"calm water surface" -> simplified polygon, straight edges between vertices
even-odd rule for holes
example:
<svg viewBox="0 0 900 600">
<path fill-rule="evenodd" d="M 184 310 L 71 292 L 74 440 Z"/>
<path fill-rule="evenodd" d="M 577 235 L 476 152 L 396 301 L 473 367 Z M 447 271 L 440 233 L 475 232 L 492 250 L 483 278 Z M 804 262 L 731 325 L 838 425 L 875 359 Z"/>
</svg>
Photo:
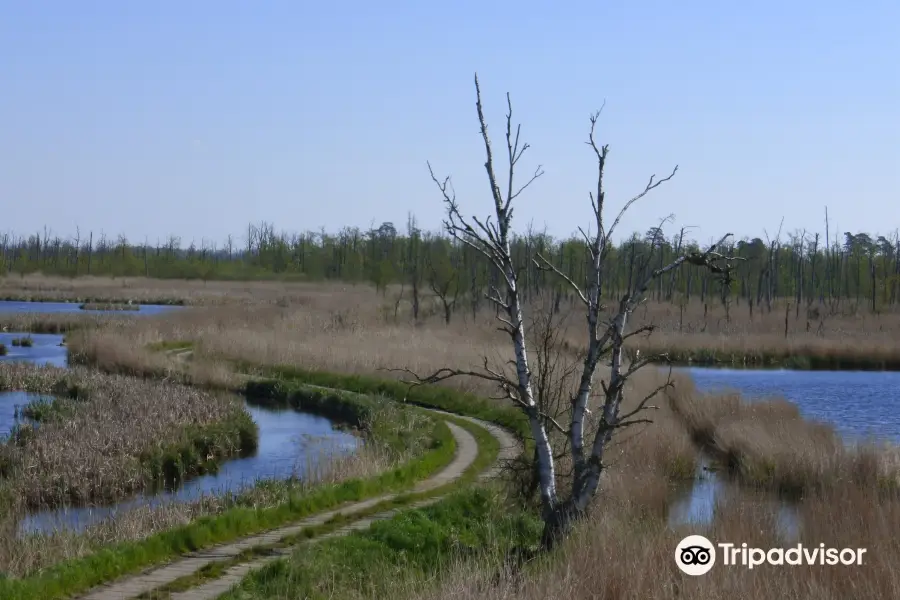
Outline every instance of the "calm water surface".
<svg viewBox="0 0 900 600">
<path fill-rule="evenodd" d="M 29 421 L 17 414 L 24 406 L 34 400 L 43 398 L 52 399 L 52 397 L 18 391 L 9 391 L 5 392 L 0 392 L 0 444 L 7 437 L 11 429 L 15 424 Z"/>
<path fill-rule="evenodd" d="M 41 365 L 50 365 L 60 367 L 68 367 L 68 352 L 66 347 L 60 346 L 64 336 L 55 334 L 33 334 L 18 332 L 0 332 L 0 342 L 6 346 L 7 352 L 6 356 L 0 356 L 0 362 L 6 361 L 13 362 L 29 362 Z M 30 337 L 34 344 L 30 347 L 13 346 L 12 341 L 17 338 Z"/>
<path fill-rule="evenodd" d="M 781 396 L 797 405 L 804 417 L 832 424 L 841 435 L 850 440 L 871 436 L 883 440 L 900 442 L 900 372 L 814 371 L 720 369 L 708 368 L 683 368 L 678 370 L 689 373 L 701 391 L 737 390 L 750 400 L 776 396 Z"/>
<path fill-rule="evenodd" d="M 120 311 L 116 310 L 112 311 L 83 310 L 79 308 L 82 303 L 74 302 L 38 302 L 16 301 L 0 301 L 0 314 L 7 313 L 79 313 L 94 314 L 149 315 L 160 314 L 186 308 L 182 306 L 172 305 L 139 305 L 139 310 Z"/>
<path fill-rule="evenodd" d="M 848 442 L 870 436 L 887 441 L 900 441 L 900 372 L 805 371 L 725 369 L 686 367 L 677 370 L 690 374 L 699 389 L 705 392 L 737 390 L 749 400 L 780 396 L 796 404 L 804 417 L 831 424 Z M 738 490 L 716 473 L 705 470 L 701 464 L 694 483 L 670 508 L 669 521 L 671 525 L 711 523 L 716 505 Z M 800 519 L 795 507 L 778 499 L 760 500 L 772 503 L 782 535 L 787 539 L 796 538 Z"/>
</svg>

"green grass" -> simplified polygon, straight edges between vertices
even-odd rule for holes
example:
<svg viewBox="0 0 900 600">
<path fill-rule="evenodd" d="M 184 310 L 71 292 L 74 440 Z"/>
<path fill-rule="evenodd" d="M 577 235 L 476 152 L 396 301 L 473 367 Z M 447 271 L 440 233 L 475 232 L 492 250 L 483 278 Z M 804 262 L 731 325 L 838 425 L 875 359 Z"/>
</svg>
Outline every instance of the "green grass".
<svg viewBox="0 0 900 600">
<path fill-rule="evenodd" d="M 0 597 L 11 600 L 29 600 L 65 598 L 116 578 L 160 563 L 182 554 L 277 527 L 343 504 L 409 488 L 416 482 L 433 474 L 451 462 L 455 451 L 455 442 L 446 425 L 439 421 L 434 427 L 434 446 L 422 456 L 400 467 L 366 480 L 353 480 L 299 494 L 279 506 L 262 509 L 236 507 L 214 517 L 205 517 L 179 528 L 159 533 L 144 540 L 118 544 L 101 549 L 91 555 L 54 566 L 28 577 L 16 580 L 0 579 Z M 401 382 L 370 377 L 311 372 L 289 367 L 261 369 L 257 366 L 247 366 L 276 380 L 250 382 L 246 391 L 258 401 L 293 405 L 304 410 L 314 410 L 316 406 L 333 411 L 347 411 L 347 405 L 370 395 L 383 395 L 416 405 L 474 417 L 506 427 L 529 445 L 527 418 L 514 407 L 505 407 L 476 396 L 437 386 L 422 386 L 411 389 Z M 496 456 L 497 442 L 487 431 L 470 430 L 490 452 L 480 452 L 476 462 L 483 466 L 491 453 Z M 321 390 L 310 385 L 333 389 Z"/>
<path fill-rule="evenodd" d="M 314 547 L 299 547 L 289 559 L 278 560 L 247 576 L 239 586 L 221 598 L 229 600 L 256 598 L 316 598 L 389 597 L 401 577 L 422 581 L 435 575 L 454 558 L 476 559 L 480 562 L 500 561 L 513 550 L 536 547 L 541 533 L 541 523 L 529 514 L 513 509 L 491 490 L 484 488 L 473 488 L 455 493 L 433 506 L 404 512 L 389 520 L 374 523 L 368 530 L 322 541 Z"/>
<path fill-rule="evenodd" d="M 143 540 L 118 544 L 103 548 L 88 556 L 59 564 L 22 579 L 0 579 L 0 598 L 7 600 L 49 600 L 68 597 L 118 577 L 165 561 L 182 554 L 274 528 L 344 504 L 407 488 L 415 482 L 436 472 L 451 462 L 455 452 L 455 442 L 446 424 L 438 420 L 434 425 L 432 447 L 422 455 L 401 466 L 369 479 L 356 479 L 292 495 L 288 501 L 277 506 L 266 508 L 234 507 L 216 516 L 200 518 L 184 526 L 157 534 Z"/>
<path fill-rule="evenodd" d="M 425 492 L 404 494 L 377 504 L 363 511 L 348 514 L 338 513 L 323 524 L 306 527 L 300 533 L 285 537 L 276 544 L 255 546 L 230 559 L 209 563 L 195 573 L 177 579 L 171 583 L 138 597 L 143 599 L 165 600 L 173 593 L 183 591 L 219 577 L 230 567 L 268 555 L 277 549 L 284 549 L 325 535 L 364 518 L 386 511 L 405 507 L 419 501 L 443 495 L 461 489 L 473 481 L 497 460 L 500 448 L 498 440 L 485 429 L 466 420 L 447 416 L 448 420 L 464 428 L 475 437 L 479 448 L 476 458 L 459 479 Z"/>
<path fill-rule="evenodd" d="M 47 422 L 56 419 L 65 417 L 70 412 L 68 403 L 59 402 L 57 398 L 49 395 L 39 395 L 22 407 L 21 412 L 22 416 L 37 422 Z"/>
<path fill-rule="evenodd" d="M 13 339 L 11 343 L 15 347 L 32 347 L 34 343 L 33 338 L 29 336 L 18 338 Z"/>
<path fill-rule="evenodd" d="M 348 375 L 310 371 L 291 366 L 265 367 L 246 365 L 250 370 L 254 369 L 269 377 L 274 377 L 283 381 L 299 382 L 329 388 L 340 389 L 363 394 L 372 394 L 388 396 L 415 405 L 443 410 L 451 413 L 473 417 L 499 425 L 509 430 L 526 443 L 530 443 L 530 430 L 526 416 L 520 409 L 471 394 L 462 393 L 447 387 L 433 385 L 412 387 L 399 381 L 359 375 Z"/>
<path fill-rule="evenodd" d="M 5 344 L 1 343 L 0 344 L 0 356 L 4 356 L 8 354 L 8 350 Z"/>
</svg>

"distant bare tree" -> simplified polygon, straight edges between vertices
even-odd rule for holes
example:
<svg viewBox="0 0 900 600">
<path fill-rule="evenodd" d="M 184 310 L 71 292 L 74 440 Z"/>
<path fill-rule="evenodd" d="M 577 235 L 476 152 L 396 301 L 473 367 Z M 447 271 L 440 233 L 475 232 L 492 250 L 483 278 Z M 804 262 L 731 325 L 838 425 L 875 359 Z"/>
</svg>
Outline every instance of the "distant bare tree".
<svg viewBox="0 0 900 600">
<path fill-rule="evenodd" d="M 567 424 L 545 413 L 535 390 L 535 377 L 531 366 L 519 281 L 520 270 L 516 268 L 510 251 L 513 201 L 544 173 L 539 166 L 523 186 L 515 185 L 515 168 L 530 145 L 520 142 L 521 126 L 513 127 L 511 99 L 507 93 L 506 139 L 508 166 L 505 194 L 495 167 L 494 157 L 482 106 L 480 86 L 475 75 L 476 107 L 486 154 L 486 167 L 496 220 L 462 217 L 449 177 L 439 181 L 429 164 L 430 175 L 441 193 L 446 209 L 445 231 L 460 242 L 474 248 L 500 272 L 500 288 L 492 286 L 485 297 L 499 308 L 498 319 L 511 340 L 516 374 L 509 374 L 504 366 L 492 366 L 486 357 L 478 370 L 444 368 L 424 377 L 403 368 L 415 378 L 411 385 L 434 383 L 458 376 L 476 377 L 496 384 L 504 396 L 526 413 L 535 445 L 535 461 L 544 527 L 543 546 L 548 549 L 580 519 L 598 488 L 604 464 L 604 452 L 616 431 L 635 424 L 651 422 L 641 414 L 652 407 L 649 402 L 671 383 L 667 382 L 626 412 L 620 411 L 625 395 L 625 384 L 637 371 L 661 357 L 652 355 L 625 366 L 623 346 L 630 337 L 653 330 L 649 325 L 627 332 L 628 319 L 655 281 L 686 263 L 703 267 L 728 281 L 731 270 L 730 259 L 716 251 L 731 234 L 705 250 L 686 253 L 636 278 L 621 297 L 609 318 L 605 318 L 601 297 L 606 277 L 605 260 L 612 247 L 611 238 L 623 215 L 636 202 L 673 177 L 678 167 L 661 180 L 652 175 L 642 192 L 627 201 L 609 228 L 604 221 L 605 193 L 603 185 L 608 146 L 599 147 L 594 137 L 599 111 L 591 116 L 589 144 L 597 159 L 598 171 L 596 192 L 590 193 L 593 235 L 579 227 L 590 261 L 585 285 L 579 284 L 539 253 L 533 257 L 534 265 L 563 279 L 583 306 L 587 317 L 587 347 L 582 351 L 583 361 L 571 398 Z M 609 374 L 601 380 L 602 402 L 590 445 L 585 448 L 586 417 L 599 361 L 608 356 Z M 557 456 L 547 430 L 556 430 L 565 441 L 563 455 L 570 457 L 574 468 L 568 493 L 558 490 Z"/>
</svg>

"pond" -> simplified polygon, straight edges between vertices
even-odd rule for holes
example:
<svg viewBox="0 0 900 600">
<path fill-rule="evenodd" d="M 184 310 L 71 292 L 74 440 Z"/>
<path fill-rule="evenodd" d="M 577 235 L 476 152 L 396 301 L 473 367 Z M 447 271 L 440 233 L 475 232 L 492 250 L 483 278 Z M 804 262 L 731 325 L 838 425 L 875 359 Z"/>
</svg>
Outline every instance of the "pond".
<svg viewBox="0 0 900 600">
<path fill-rule="evenodd" d="M 701 392 L 736 390 L 749 400 L 782 397 L 794 403 L 804 417 L 833 425 L 838 433 L 848 442 L 869 437 L 896 442 L 900 439 L 900 372 L 817 371 L 726 369 L 695 367 L 675 369 L 689 374 Z M 716 505 L 738 490 L 716 473 L 707 469 L 708 462 L 702 460 L 693 484 L 669 508 L 669 525 L 704 524 L 711 522 Z M 786 538 L 796 537 L 800 525 L 796 509 L 788 503 L 768 498 L 777 514 L 780 530 Z"/>
<path fill-rule="evenodd" d="M 31 394 L 19 391 L 9 391 L 7 392 L 0 392 L 0 444 L 7 437 L 12 427 L 18 423 L 29 421 L 18 414 L 24 406 L 36 399 L 47 398 L 40 394 Z"/>
<path fill-rule="evenodd" d="M 361 441 L 348 432 L 336 430 L 329 419 L 289 409 L 270 409 L 247 403 L 246 408 L 259 427 L 259 445 L 254 455 L 223 462 L 217 473 L 196 477 L 185 482 L 176 489 L 143 494 L 112 506 L 64 508 L 32 512 L 20 521 L 18 533 L 23 534 L 64 529 L 77 531 L 103 520 L 119 512 L 143 506 L 156 506 L 170 502 L 181 502 L 194 500 L 204 495 L 236 492 L 253 485 L 258 479 L 285 479 L 295 476 L 302 478 L 314 468 L 318 459 L 331 455 L 352 453 Z M 39 395 L 19 392 L 0 393 L 0 435 L 5 436 L 14 423 L 15 405 L 22 406 Z"/>
<path fill-rule="evenodd" d="M 64 336 L 56 334 L 34 334 L 18 332 L 0 332 L 0 343 L 6 347 L 7 354 L 0 357 L 0 361 L 19 362 L 29 362 L 40 365 L 50 365 L 64 368 L 68 366 L 68 349 L 62 345 Z M 13 339 L 31 338 L 32 346 L 13 346 Z"/>
<path fill-rule="evenodd" d="M 708 525 L 713 521 L 717 507 L 727 505 L 728 501 L 735 499 L 739 496 L 746 502 L 748 498 L 746 492 L 711 468 L 711 462 L 706 456 L 701 456 L 693 483 L 685 487 L 668 509 L 668 526 L 675 528 L 687 525 Z M 796 506 L 773 496 L 757 496 L 755 500 L 770 510 L 775 516 L 777 531 L 785 543 L 796 541 L 800 532 L 800 517 Z"/>
<path fill-rule="evenodd" d="M 138 305 L 139 310 L 81 310 L 81 302 L 42 302 L 20 301 L 0 301 L 0 314 L 9 313 L 79 313 L 88 314 L 155 315 L 186 308 L 185 306 L 171 305 Z"/>
<path fill-rule="evenodd" d="M 702 393 L 726 389 L 736 390 L 749 400 L 777 396 L 783 397 L 797 405 L 804 418 L 830 423 L 848 442 L 871 436 L 881 440 L 900 442 L 900 372 L 817 371 L 767 370 L 701 368 L 687 367 L 676 370 L 688 373 Z"/>
</svg>

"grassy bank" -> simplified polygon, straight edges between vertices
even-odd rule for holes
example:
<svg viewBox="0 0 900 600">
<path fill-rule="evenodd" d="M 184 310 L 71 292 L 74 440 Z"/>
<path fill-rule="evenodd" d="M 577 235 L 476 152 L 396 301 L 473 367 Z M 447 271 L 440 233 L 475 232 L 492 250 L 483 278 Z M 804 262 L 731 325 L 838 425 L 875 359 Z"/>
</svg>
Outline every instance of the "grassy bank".
<svg viewBox="0 0 900 600">
<path fill-rule="evenodd" d="M 299 385 L 266 385 L 261 382 L 255 385 L 255 389 L 279 390 L 267 397 L 274 402 L 294 404 L 299 401 L 305 404 L 327 401 L 340 404 L 345 413 L 357 407 L 361 416 L 358 421 L 366 435 L 367 445 L 365 452 L 381 456 L 388 454 L 392 460 L 389 468 L 373 476 L 335 481 L 314 482 L 308 485 L 272 482 L 259 484 L 256 489 L 235 498 L 217 513 L 201 516 L 186 524 L 156 533 L 146 538 L 94 548 L 91 554 L 50 566 L 22 579 L 0 580 L 0 595 L 4 598 L 61 598 L 122 575 L 161 562 L 179 554 L 266 530 L 345 503 L 407 488 L 417 481 L 437 471 L 452 460 L 455 450 L 454 440 L 445 424 L 390 402 L 353 394 L 314 389 Z M 260 502 L 261 497 L 269 498 L 269 503 Z"/>
<path fill-rule="evenodd" d="M 488 561 L 501 559 L 515 549 L 534 545 L 539 539 L 540 523 L 525 513 L 513 510 L 496 494 L 484 489 L 474 489 L 457 493 L 434 506 L 402 513 L 387 521 L 374 523 L 369 530 L 323 541 L 311 547 L 300 546 L 290 559 L 273 563 L 245 578 L 241 585 L 223 597 L 228 599 L 267 598 L 324 598 L 389 597 L 396 576 L 429 578 L 438 573 L 452 557 L 464 554 L 474 559 Z"/>
<path fill-rule="evenodd" d="M 0 475 L 18 500 L 11 508 L 38 508 L 113 502 L 158 484 L 175 482 L 187 476 L 216 470 L 219 460 L 256 448 L 257 437 L 256 427 L 238 396 L 212 393 L 168 383 L 105 375 L 80 369 L 72 370 L 7 363 L 0 365 L 0 390 L 15 390 L 51 396 L 31 403 L 23 409 L 23 414 L 40 422 L 38 428 L 27 422 L 19 423 L 0 448 Z"/>
<path fill-rule="evenodd" d="M 431 501 L 443 495 L 460 491 L 478 480 L 484 471 L 496 462 L 500 449 L 498 440 L 485 429 L 464 419 L 441 416 L 467 430 L 478 442 L 478 453 L 473 462 L 459 478 L 443 485 L 424 491 L 405 492 L 390 499 L 375 504 L 364 510 L 350 513 L 339 512 L 323 523 L 306 527 L 299 533 L 288 536 L 275 543 L 255 546 L 232 558 L 212 562 L 195 572 L 138 597 L 143 599 L 166 600 L 173 593 L 201 585 L 205 582 L 219 577 L 231 567 L 276 552 L 283 552 L 312 541 L 316 542 L 328 537 L 340 535 L 340 529 L 354 524 L 363 519 L 389 511 L 401 511 L 423 501 Z M 523 514 L 520 507 L 509 505 L 516 514 Z"/>
<path fill-rule="evenodd" d="M 692 385 L 686 385 L 668 394 L 673 409 L 697 444 L 707 452 L 743 484 L 753 488 L 771 490 L 793 499 L 824 493 L 849 483 L 857 488 L 900 498 L 900 454 L 893 448 L 871 444 L 847 445 L 831 426 L 803 419 L 796 405 L 782 399 L 747 402 L 738 394 L 706 396 L 698 393 Z"/>
<path fill-rule="evenodd" d="M 251 370 L 257 370 L 280 381 L 290 381 L 325 387 L 345 390 L 361 394 L 374 394 L 387 396 L 411 404 L 476 418 L 497 424 L 516 434 L 520 439 L 525 440 L 530 434 L 527 419 L 522 411 L 511 406 L 492 401 L 474 394 L 439 386 L 419 386 L 411 387 L 404 382 L 371 375 L 359 375 L 335 373 L 307 370 L 291 366 L 280 366 L 264 367 L 257 365 L 242 365 Z"/>
</svg>

